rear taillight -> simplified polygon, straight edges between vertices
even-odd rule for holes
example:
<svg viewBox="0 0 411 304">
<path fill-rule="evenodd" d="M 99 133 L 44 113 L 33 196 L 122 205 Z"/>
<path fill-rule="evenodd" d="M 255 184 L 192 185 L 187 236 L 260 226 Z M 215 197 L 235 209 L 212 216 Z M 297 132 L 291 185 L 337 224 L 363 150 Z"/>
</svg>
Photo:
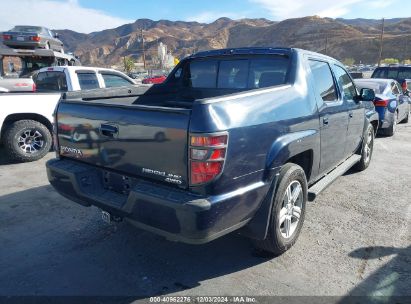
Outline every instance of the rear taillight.
<svg viewBox="0 0 411 304">
<path fill-rule="evenodd" d="M 36 92 L 36 85 L 33 81 L 32 88 L 32 92 Z"/>
<path fill-rule="evenodd" d="M 40 41 L 40 37 L 38 36 L 30 36 L 30 40 L 32 41 L 39 42 Z"/>
<path fill-rule="evenodd" d="M 406 92 L 408 89 L 407 81 L 405 80 L 404 80 L 401 85 L 402 87 L 403 92 Z"/>
<path fill-rule="evenodd" d="M 5 35 L 7 34 L 3 35 L 3 40 L 11 40 L 12 38 L 12 36 L 10 35 Z"/>
<path fill-rule="evenodd" d="M 389 103 L 389 100 L 375 100 L 374 103 L 375 106 L 378 106 L 387 107 Z"/>
<path fill-rule="evenodd" d="M 53 113 L 53 122 L 52 127 L 53 143 L 53 147 L 55 151 L 55 154 L 56 158 L 60 158 L 59 144 L 58 139 L 57 131 L 58 127 L 57 114 L 58 104 L 57 104 Z"/>
<path fill-rule="evenodd" d="M 190 135 L 190 149 L 189 153 L 190 157 L 190 185 L 197 185 L 209 182 L 221 174 L 223 169 L 226 156 L 228 139 L 228 134 L 204 135 Z"/>
</svg>

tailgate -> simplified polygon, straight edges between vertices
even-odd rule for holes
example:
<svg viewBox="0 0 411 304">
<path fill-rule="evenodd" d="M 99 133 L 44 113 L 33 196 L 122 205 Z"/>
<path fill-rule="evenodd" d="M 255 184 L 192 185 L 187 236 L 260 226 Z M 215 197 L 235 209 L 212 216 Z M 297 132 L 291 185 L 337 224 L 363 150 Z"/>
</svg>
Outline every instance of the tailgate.
<svg viewBox="0 0 411 304">
<path fill-rule="evenodd" d="M 65 157 L 74 158 L 80 161 L 116 171 L 121 175 L 140 176 L 185 188 L 188 184 L 187 171 L 187 145 L 190 110 L 186 109 L 163 108 L 134 106 L 126 107 L 100 104 L 76 103 L 60 102 L 57 113 L 57 122 L 58 138 L 60 149 L 60 155 Z"/>
</svg>

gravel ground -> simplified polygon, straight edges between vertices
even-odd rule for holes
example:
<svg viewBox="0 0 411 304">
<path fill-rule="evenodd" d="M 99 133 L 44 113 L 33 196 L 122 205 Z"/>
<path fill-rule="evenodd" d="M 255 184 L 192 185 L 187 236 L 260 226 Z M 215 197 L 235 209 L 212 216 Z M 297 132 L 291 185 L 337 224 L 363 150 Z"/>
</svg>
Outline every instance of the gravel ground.
<svg viewBox="0 0 411 304">
<path fill-rule="evenodd" d="M 0 295 L 107 295 L 124 296 L 191 295 L 332 295 L 337 296 L 360 295 L 411 296 L 411 124 L 398 126 L 398 133 L 393 137 L 380 137 L 376 139 L 372 165 L 363 173 L 347 172 L 308 206 L 304 228 L 296 245 L 284 255 L 276 258 L 261 257 L 255 254 L 248 240 L 233 233 L 206 245 L 196 246 L 170 242 L 150 233 L 138 230 L 126 223 L 108 225 L 100 220 L 100 212 L 96 207 L 86 208 L 73 203 L 60 196 L 48 185 L 44 164 L 53 154 L 35 163 L 9 164 L 4 157 L 0 159 Z"/>
</svg>

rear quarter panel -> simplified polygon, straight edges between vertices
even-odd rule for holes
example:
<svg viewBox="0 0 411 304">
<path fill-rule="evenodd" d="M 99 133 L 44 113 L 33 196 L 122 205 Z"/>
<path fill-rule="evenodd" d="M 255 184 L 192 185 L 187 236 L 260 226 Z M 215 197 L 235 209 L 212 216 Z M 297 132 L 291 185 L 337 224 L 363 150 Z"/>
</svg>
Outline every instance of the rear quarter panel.
<svg viewBox="0 0 411 304">
<path fill-rule="evenodd" d="M 0 94 L 0 104 L 5 105 L 0 112 L 0 126 L 3 126 L 3 122 L 9 115 L 16 114 L 20 114 L 29 113 L 41 115 L 47 119 L 51 122 L 53 121 L 53 112 L 61 96 L 59 93 L 34 93 L 12 94 L 6 94 Z"/>
<path fill-rule="evenodd" d="M 319 149 L 320 145 L 319 128 L 319 121 L 316 100 L 308 80 L 307 71 L 303 64 L 303 57 L 295 55 L 292 62 L 292 69 L 290 75 L 291 84 L 271 88 L 252 91 L 242 94 L 213 99 L 193 105 L 190 133 L 229 131 L 229 139 L 226 162 L 222 176 L 214 183 L 208 185 L 192 188 L 193 192 L 219 194 L 235 190 L 251 184 L 260 182 L 269 183 L 280 166 L 292 156 L 309 149 Z M 314 151 L 314 167 L 318 167 L 318 151 Z"/>
</svg>

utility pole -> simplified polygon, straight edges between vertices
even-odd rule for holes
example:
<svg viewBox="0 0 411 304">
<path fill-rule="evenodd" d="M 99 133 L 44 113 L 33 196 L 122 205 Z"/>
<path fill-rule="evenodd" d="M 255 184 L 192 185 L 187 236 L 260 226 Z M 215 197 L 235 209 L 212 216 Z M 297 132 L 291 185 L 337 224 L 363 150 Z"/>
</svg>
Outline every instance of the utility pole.
<svg viewBox="0 0 411 304">
<path fill-rule="evenodd" d="M 142 44 L 143 58 L 144 70 L 146 70 L 146 63 L 145 48 L 145 44 L 143 32 L 143 29 L 141 29 L 141 34 Z"/>
<path fill-rule="evenodd" d="M 385 20 L 383 17 L 382 21 L 382 25 L 380 39 L 380 48 L 379 52 L 378 67 L 381 65 L 382 56 L 383 48 L 384 29 L 385 25 Z"/>
</svg>

